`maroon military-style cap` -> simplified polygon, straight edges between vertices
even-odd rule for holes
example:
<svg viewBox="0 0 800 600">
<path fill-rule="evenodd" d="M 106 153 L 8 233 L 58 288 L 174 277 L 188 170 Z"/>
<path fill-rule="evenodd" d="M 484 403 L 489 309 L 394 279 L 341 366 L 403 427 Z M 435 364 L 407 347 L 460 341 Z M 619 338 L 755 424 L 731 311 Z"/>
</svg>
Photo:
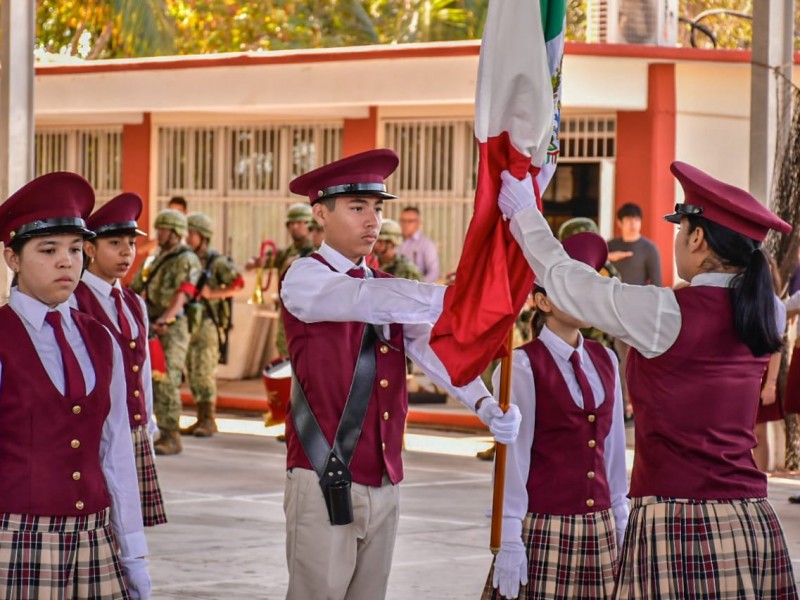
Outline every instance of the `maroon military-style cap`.
<svg viewBox="0 0 800 600">
<path fill-rule="evenodd" d="M 350 156 L 331 163 L 297 177 L 290 184 L 290 190 L 296 194 L 308 196 L 312 205 L 324 199 L 340 196 L 376 196 L 383 199 L 394 199 L 398 196 L 387 193 L 384 180 L 395 171 L 399 162 L 397 154 L 391 149 L 376 149 Z"/>
<path fill-rule="evenodd" d="M 77 233 L 88 239 L 95 236 L 86 226 L 85 220 L 92 211 L 95 201 L 94 190 L 87 180 L 77 174 L 69 172 L 55 172 L 40 176 L 23 186 L 0 205 L 0 240 L 6 245 L 17 239 L 27 239 L 38 236 L 66 233 Z"/>
<path fill-rule="evenodd" d="M 586 264 L 598 271 L 606 264 L 608 257 L 608 247 L 606 241 L 599 235 L 593 232 L 587 231 L 575 234 L 565 239 L 562 243 L 565 250 L 570 257 Z"/>
<path fill-rule="evenodd" d="M 579 261 L 592 267 L 595 271 L 599 271 L 606 264 L 608 257 L 608 247 L 606 242 L 603 237 L 593 232 L 585 231 L 570 236 L 562 242 L 564 249 L 570 258 Z M 537 277 L 535 285 L 542 286 L 543 284 Z"/>
<path fill-rule="evenodd" d="M 792 226 L 781 219 L 764 206 L 759 201 L 746 191 L 718 180 L 697 168 L 676 160 L 671 166 L 671 171 L 683 187 L 685 198 L 684 204 L 676 204 L 674 213 L 664 217 L 667 221 L 679 224 L 682 217 L 693 215 L 703 217 L 758 242 L 763 242 L 770 228 L 785 234 L 792 232 Z"/>
<path fill-rule="evenodd" d="M 138 229 L 138 220 L 143 208 L 143 202 L 138 194 L 127 192 L 116 196 L 92 214 L 87 220 L 87 227 L 98 236 L 103 237 L 129 232 L 145 237 L 146 233 Z"/>
</svg>

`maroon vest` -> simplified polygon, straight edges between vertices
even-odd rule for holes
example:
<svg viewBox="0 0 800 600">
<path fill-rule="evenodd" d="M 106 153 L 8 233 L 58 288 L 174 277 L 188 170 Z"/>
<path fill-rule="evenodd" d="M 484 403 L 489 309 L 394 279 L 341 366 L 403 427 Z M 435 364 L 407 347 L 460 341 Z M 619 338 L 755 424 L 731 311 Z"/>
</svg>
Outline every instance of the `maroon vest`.
<svg viewBox="0 0 800 600">
<path fill-rule="evenodd" d="M 611 505 L 610 494 L 605 468 L 604 447 L 613 419 L 615 372 L 613 363 L 603 345 L 590 340 L 584 340 L 584 347 L 602 381 L 605 399 L 594 411 L 583 410 L 575 404 L 565 380 L 548 349 L 539 339 L 520 347 L 528 354 L 534 378 L 536 394 L 536 412 L 531 460 L 527 486 L 529 512 L 540 514 L 569 515 L 589 513 L 608 509 Z"/>
<path fill-rule="evenodd" d="M 136 294 L 130 290 L 123 289 L 123 299 L 134 318 L 138 331 L 137 337 L 132 340 L 123 337 L 116 324 L 112 322 L 108 315 L 88 285 L 80 281 L 74 293 L 78 305 L 78 309 L 96 319 L 111 332 L 122 352 L 127 392 L 127 404 L 130 428 L 136 428 L 146 424 L 148 417 L 146 408 L 144 386 L 142 378 L 143 368 L 147 355 L 147 333 L 142 310 Z"/>
<path fill-rule="evenodd" d="M 95 370 L 96 381 L 94 388 L 86 397 L 71 401 L 64 398 L 53 385 L 21 320 L 7 304 L 0 309 L 0 361 L 2 365 L 2 383 L 0 391 L 0 512 L 55 516 L 73 516 L 90 514 L 108 508 L 110 501 L 100 463 L 99 452 L 102 429 L 110 409 L 111 362 L 108 358 L 113 353 L 113 343 L 102 326 L 91 318 L 73 310 L 72 315 L 85 343 Z"/>
<path fill-rule="evenodd" d="M 282 308 L 282 314 L 293 371 L 300 383 L 310 406 L 328 442 L 332 444 L 348 396 L 365 326 L 364 322 L 332 322 L 304 323 Z M 377 369 L 374 386 L 360 436 L 350 466 L 354 483 L 380 487 L 384 471 L 394 485 L 403 479 L 401 452 L 408 405 L 406 387 L 406 364 L 402 325 L 390 325 L 390 345 L 377 341 L 376 346 Z M 286 421 L 287 468 L 312 468 L 295 431 L 289 406 Z M 374 269 L 375 278 L 387 278 L 392 276 Z M 311 257 L 330 267 L 320 255 L 314 253 Z"/>
<path fill-rule="evenodd" d="M 759 400 L 761 379 L 769 356 L 755 357 L 747 346 L 737 338 L 734 330 L 732 304 L 728 288 L 697 286 L 675 291 L 682 318 L 681 330 L 675 343 L 662 355 L 648 360 L 632 349 L 629 355 L 627 370 L 628 387 L 635 407 L 636 419 L 635 457 L 630 490 L 630 497 L 656 496 L 706 500 L 714 499 L 761 498 L 767 495 L 766 476 L 756 468 L 751 452 L 755 445 L 754 426 Z"/>
</svg>

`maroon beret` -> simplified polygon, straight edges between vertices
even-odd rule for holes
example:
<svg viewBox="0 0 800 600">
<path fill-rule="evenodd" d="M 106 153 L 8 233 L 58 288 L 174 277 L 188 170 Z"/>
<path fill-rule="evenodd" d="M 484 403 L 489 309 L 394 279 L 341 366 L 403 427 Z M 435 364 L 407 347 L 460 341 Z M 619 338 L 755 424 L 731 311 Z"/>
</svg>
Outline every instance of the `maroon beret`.
<svg viewBox="0 0 800 600">
<path fill-rule="evenodd" d="M 773 229 L 785 234 L 792 232 L 792 227 L 768 209 L 749 193 L 741 189 L 718 180 L 697 168 L 683 162 L 675 161 L 670 167 L 673 174 L 680 183 L 684 191 L 684 203 L 675 205 L 675 213 L 664 216 L 667 221 L 679 224 L 682 217 L 692 215 L 701 216 L 758 242 L 763 242 L 769 230 Z"/>
<path fill-rule="evenodd" d="M 87 239 L 95 236 L 86 226 L 85 220 L 91 212 L 95 201 L 94 190 L 87 180 L 77 174 L 69 172 L 55 172 L 40 176 L 23 186 L 0 205 L 0 240 L 6 245 L 16 239 L 28 239 L 32 237 L 65 233 L 78 233 Z"/>
<path fill-rule="evenodd" d="M 132 232 L 137 235 L 146 235 L 143 231 L 139 230 L 137 221 L 143 209 L 143 202 L 138 194 L 127 192 L 116 196 L 109 201 L 92 214 L 87 220 L 87 227 L 99 236 L 107 236 L 123 232 Z"/>
<path fill-rule="evenodd" d="M 386 192 L 385 179 L 395 171 L 399 162 L 397 154 L 391 149 L 376 149 L 350 156 L 328 164 L 300 176 L 291 181 L 290 190 L 296 194 L 308 196 L 312 205 L 320 200 L 340 196 L 376 196 L 383 199 L 393 199 L 397 197 Z"/>
</svg>

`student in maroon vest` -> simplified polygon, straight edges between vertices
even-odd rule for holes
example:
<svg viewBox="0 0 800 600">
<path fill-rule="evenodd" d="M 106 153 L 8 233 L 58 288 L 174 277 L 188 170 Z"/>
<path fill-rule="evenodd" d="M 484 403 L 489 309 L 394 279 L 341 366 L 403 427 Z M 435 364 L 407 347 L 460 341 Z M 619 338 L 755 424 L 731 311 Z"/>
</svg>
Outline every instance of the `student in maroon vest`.
<svg viewBox="0 0 800 600">
<path fill-rule="evenodd" d="M 586 325 L 560 310 L 537 281 L 533 290 L 535 339 L 514 351 L 511 380 L 511 402 L 520 408 L 523 426 L 515 442 L 509 445 L 504 492 L 502 542 L 483 592 L 483 600 L 498 600 L 502 597 L 544 600 L 557 598 L 608 599 L 613 594 L 618 552 L 628 519 L 624 416 L 617 357 L 601 343 L 581 337 L 580 328 Z M 609 249 L 602 237 L 590 231 L 568 237 L 562 244 L 568 255 L 598 270 L 604 267 Z M 499 388 L 499 368 L 493 378 L 496 396 Z"/>
<path fill-rule="evenodd" d="M 83 221 L 94 205 L 94 192 L 87 181 L 74 173 L 52 173 L 33 180 L 0 205 L 0 239 L 4 244 L 4 261 L 16 273 L 8 304 L 0 308 L 0 530 L 0 598 L 138 599 L 150 597 L 150 582 L 132 446 L 125 403 L 125 378 L 122 356 L 110 333 L 99 322 L 70 308 L 67 302 L 78 283 L 83 266 L 83 240 L 93 236 Z"/>
<path fill-rule="evenodd" d="M 294 179 L 289 189 L 310 199 L 315 219 L 324 228 L 326 239 L 316 254 L 296 260 L 287 272 L 281 286 L 282 312 L 294 374 L 328 444 L 332 444 L 349 394 L 365 328 L 372 323 L 380 336 L 373 351 L 377 368 L 361 430 L 349 467 L 352 477 L 352 523 L 332 526 L 318 478 L 296 432 L 295 409 L 291 407 L 286 422 L 287 460 L 287 484 L 284 504 L 287 524 L 287 558 L 290 578 L 287 598 L 291 600 L 327 599 L 378 600 L 385 597 L 398 521 L 398 486 L 403 477 L 401 454 L 407 409 L 406 356 L 410 357 L 436 382 L 477 413 L 499 441 L 512 442 L 519 428 L 519 411 L 514 407 L 504 414 L 479 379 L 459 389 L 452 386 L 445 370 L 428 345 L 431 327 L 441 312 L 445 287 L 399 279 L 366 267 L 364 257 L 370 254 L 380 231 L 382 202 L 395 197 L 387 193 L 384 181 L 397 167 L 398 157 L 392 150 L 374 150 L 340 160 Z"/>
<path fill-rule="evenodd" d="M 679 225 L 674 248 L 678 275 L 690 284 L 678 290 L 647 286 L 630 286 L 601 277 L 581 263 L 571 260 L 552 236 L 546 222 L 535 206 L 531 182 L 505 174 L 498 207 L 511 221 L 511 230 L 553 301 L 564 311 L 632 345 L 627 371 L 629 390 L 636 403 L 636 445 L 630 492 L 632 507 L 621 557 L 615 598 L 797 598 L 797 594 L 782 528 L 767 498 L 766 476 L 757 469 L 751 452 L 755 445 L 754 426 L 762 378 L 770 355 L 781 347 L 776 308 L 767 261 L 761 246 L 770 228 L 786 234 L 792 229 L 745 191 L 722 182 L 687 164 L 675 161 L 670 168 L 684 190 L 685 199 L 666 220 Z"/>
<path fill-rule="evenodd" d="M 152 410 L 153 398 L 148 339 L 148 317 L 143 299 L 129 289 L 122 287 L 120 280 L 127 274 L 135 258 L 137 237 L 146 234 L 138 229 L 137 221 L 142 211 L 142 199 L 134 193 L 122 193 L 111 200 L 87 218 L 87 227 L 97 235 L 84 243 L 84 251 L 88 259 L 88 264 L 71 300 L 72 306 L 96 319 L 112 333 L 122 353 L 126 375 L 128 419 L 134 446 L 142 512 L 145 527 L 166 523 L 163 500 L 158 480 L 152 445 L 151 434 L 157 430 Z"/>
</svg>

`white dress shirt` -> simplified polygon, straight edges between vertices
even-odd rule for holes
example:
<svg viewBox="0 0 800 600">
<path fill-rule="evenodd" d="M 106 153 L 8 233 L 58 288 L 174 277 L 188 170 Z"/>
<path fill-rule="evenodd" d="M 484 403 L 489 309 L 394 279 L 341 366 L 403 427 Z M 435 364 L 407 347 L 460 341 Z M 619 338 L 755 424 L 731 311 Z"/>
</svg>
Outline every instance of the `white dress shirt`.
<svg viewBox="0 0 800 600">
<path fill-rule="evenodd" d="M 126 401 L 126 385 L 121 350 L 113 343 L 113 364 L 110 390 L 111 408 L 102 429 L 99 454 L 102 469 L 111 499 L 111 523 L 123 557 L 138 557 L 147 555 L 148 551 L 143 526 L 136 469 Z M 45 324 L 45 317 L 49 310 L 47 306 L 32 297 L 20 292 L 16 286 L 10 292 L 9 305 L 20 318 L 50 379 L 58 391 L 63 394 L 65 389 L 65 378 L 61 353 L 51 326 Z M 71 315 L 69 306 L 66 301 L 55 308 L 61 315 L 66 339 L 75 353 L 84 378 L 87 394 L 93 390 L 96 382 L 95 373 L 83 339 Z M 0 363 L 0 388 L 2 385 L 2 363 Z"/>
<path fill-rule="evenodd" d="M 330 322 L 361 322 L 384 325 L 384 332 L 388 337 L 389 325 L 396 323 L 403 325 L 405 352 L 433 382 L 474 411 L 476 402 L 483 397 L 492 396 L 479 378 L 463 387 L 453 387 L 448 373 L 429 345 L 432 323 L 438 318 L 442 310 L 445 287 L 398 278 L 374 278 L 363 260 L 357 265 L 324 242 L 318 252 L 334 270 L 310 256 L 295 260 L 288 270 L 281 287 L 281 298 L 284 308 L 297 318 L 307 323 Z M 345 273 L 356 266 L 365 269 L 367 279 L 351 278 Z"/>
<path fill-rule="evenodd" d="M 555 239 L 547 222 L 536 207 L 519 210 L 511 220 L 510 228 L 542 286 L 561 310 L 627 343 L 649 359 L 665 353 L 678 338 L 682 322 L 679 304 L 672 289 L 653 286 L 626 285 L 617 279 L 600 276 L 588 265 L 570 258 L 564 250 L 562 244 Z M 734 274 L 718 273 L 701 273 L 692 279 L 690 286 L 728 287 Z M 781 303 L 776 301 L 776 322 L 780 325 Z"/>
<path fill-rule="evenodd" d="M 510 540 L 519 537 L 524 519 L 528 511 L 528 494 L 527 489 L 536 417 L 536 389 L 528 354 L 523 350 L 518 349 L 513 352 L 510 401 L 519 407 L 523 425 L 515 442 L 508 445 L 503 512 L 503 540 Z M 613 363 L 615 378 L 611 428 L 605 440 L 605 465 L 615 523 L 617 544 L 621 548 L 629 512 L 627 497 L 626 446 L 622 398 L 617 358 L 613 352 L 606 349 Z M 552 332 L 545 326 L 538 337 L 552 356 L 566 384 L 574 403 L 583 410 L 584 403 L 580 387 L 569 359 L 572 352 L 577 351 L 598 407 L 607 400 L 601 379 L 583 344 L 583 338 L 579 335 L 578 347 L 574 348 Z M 500 366 L 493 373 L 494 398 L 499 398 L 500 388 Z M 566 482 L 553 481 L 552 485 L 570 485 Z"/>
<path fill-rule="evenodd" d="M 96 298 L 117 331 L 121 333 L 116 305 L 112 293 L 113 287 L 124 293 L 119 280 L 115 282 L 113 286 L 87 270 L 83 274 L 81 279 L 93 293 Z M 148 417 L 148 432 L 152 434 L 158 429 L 153 411 L 152 371 L 149 350 L 149 344 L 145 349 L 145 361 L 140 371 L 145 398 L 145 405 Z M 131 329 L 131 333 L 134 340 L 139 334 L 139 329 L 136 320 L 125 302 L 123 294 L 123 311 Z M 146 337 L 149 321 L 144 300 L 137 294 L 137 299 L 139 303 L 144 321 Z M 74 295 L 69 298 L 69 305 L 73 308 L 78 309 L 77 300 Z"/>
</svg>

